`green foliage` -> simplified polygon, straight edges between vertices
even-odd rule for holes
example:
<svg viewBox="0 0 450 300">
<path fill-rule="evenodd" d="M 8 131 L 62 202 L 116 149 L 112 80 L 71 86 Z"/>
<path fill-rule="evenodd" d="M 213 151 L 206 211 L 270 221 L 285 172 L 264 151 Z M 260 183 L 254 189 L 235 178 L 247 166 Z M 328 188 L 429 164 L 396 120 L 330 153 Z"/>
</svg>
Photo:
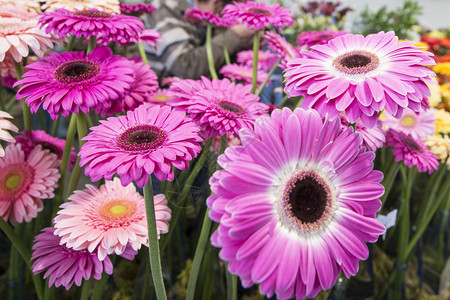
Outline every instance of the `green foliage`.
<svg viewBox="0 0 450 300">
<path fill-rule="evenodd" d="M 387 6 L 383 6 L 377 12 L 372 12 L 367 6 L 361 13 L 354 25 L 354 32 L 358 32 L 365 35 L 382 31 L 394 31 L 399 38 L 404 39 L 409 39 L 412 32 L 412 27 L 417 24 L 417 18 L 422 12 L 422 8 L 416 1 L 404 1 L 403 7 L 390 11 L 389 12 Z"/>
</svg>

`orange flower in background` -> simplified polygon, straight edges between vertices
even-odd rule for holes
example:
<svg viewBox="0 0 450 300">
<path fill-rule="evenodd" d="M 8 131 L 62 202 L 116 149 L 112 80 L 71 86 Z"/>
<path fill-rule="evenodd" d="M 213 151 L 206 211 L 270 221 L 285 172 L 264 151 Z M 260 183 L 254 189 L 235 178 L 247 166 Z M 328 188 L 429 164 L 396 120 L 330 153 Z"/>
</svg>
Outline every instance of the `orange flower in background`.
<svg viewBox="0 0 450 300">
<path fill-rule="evenodd" d="M 440 40 L 440 45 L 446 47 L 446 48 L 450 48 L 450 39 L 446 37 Z"/>
</svg>

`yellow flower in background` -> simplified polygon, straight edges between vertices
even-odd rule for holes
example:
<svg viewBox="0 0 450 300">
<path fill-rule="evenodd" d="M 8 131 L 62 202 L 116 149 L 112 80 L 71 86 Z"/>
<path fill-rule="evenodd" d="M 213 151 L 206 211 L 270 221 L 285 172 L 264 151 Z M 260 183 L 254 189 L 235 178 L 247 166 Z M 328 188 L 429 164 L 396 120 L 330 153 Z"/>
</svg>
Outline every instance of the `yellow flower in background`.
<svg viewBox="0 0 450 300">
<path fill-rule="evenodd" d="M 427 36 L 438 39 L 442 39 L 445 38 L 445 33 L 441 31 L 437 30 L 433 30 L 435 31 L 432 31 L 426 34 Z"/>
<path fill-rule="evenodd" d="M 436 133 L 439 133 L 446 134 L 450 133 L 450 112 L 447 111 L 443 109 L 436 109 L 435 112 L 437 119 L 435 122 L 436 126 Z"/>
<path fill-rule="evenodd" d="M 441 103 L 442 99 L 441 91 L 441 87 L 439 86 L 435 77 L 432 77 L 432 80 L 435 81 L 436 84 L 432 85 L 433 84 L 427 84 L 430 90 L 431 94 L 431 95 L 428 99 L 429 103 L 431 107 L 435 108 Z"/>
<path fill-rule="evenodd" d="M 425 51 L 429 50 L 429 46 L 428 43 L 420 41 L 413 41 L 413 45 L 417 47 L 422 48 L 421 50 Z M 400 40 L 402 39 L 398 40 L 398 42 L 402 42 L 409 41 L 411 40 Z"/>
<path fill-rule="evenodd" d="M 443 63 L 438 63 L 434 66 L 432 68 L 433 71 L 437 73 L 448 75 L 450 75 L 450 62 L 441 62 Z"/>
<path fill-rule="evenodd" d="M 434 135 L 435 136 L 431 136 L 425 141 L 425 145 L 428 146 L 431 151 L 437 156 L 438 156 L 441 161 L 445 161 L 450 153 L 450 139 L 447 135 L 443 137 L 442 136 Z M 449 170 L 450 168 L 450 159 L 446 161 L 447 167 Z"/>
</svg>

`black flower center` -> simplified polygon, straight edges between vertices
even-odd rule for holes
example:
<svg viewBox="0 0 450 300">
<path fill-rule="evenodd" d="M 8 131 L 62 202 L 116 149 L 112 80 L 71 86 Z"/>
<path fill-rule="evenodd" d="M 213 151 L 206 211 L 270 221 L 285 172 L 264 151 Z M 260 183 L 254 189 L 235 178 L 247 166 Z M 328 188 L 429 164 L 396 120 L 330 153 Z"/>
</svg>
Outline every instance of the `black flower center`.
<svg viewBox="0 0 450 300">
<path fill-rule="evenodd" d="M 248 11 L 252 13 L 253 13 L 267 16 L 272 14 L 271 13 L 270 11 L 256 8 L 250 8 Z"/>
<path fill-rule="evenodd" d="M 129 128 L 121 134 L 118 138 L 118 143 L 119 147 L 125 150 L 131 151 L 135 152 L 150 151 L 156 148 L 162 144 L 166 140 L 167 134 L 160 128 L 156 126 L 144 124 L 140 124 Z"/>
<path fill-rule="evenodd" d="M 81 10 L 75 12 L 74 15 L 78 16 L 82 16 L 90 18 L 109 18 L 111 17 L 111 13 L 106 12 L 102 11 L 92 10 Z"/>
<path fill-rule="evenodd" d="M 241 106 L 234 103 L 228 101 L 222 100 L 223 101 L 219 101 L 218 104 L 221 108 L 225 110 L 236 114 L 240 114 L 244 112 L 244 110 Z"/>
<path fill-rule="evenodd" d="M 55 145 L 45 142 L 39 142 L 39 145 L 41 145 L 43 149 L 46 149 L 53 153 L 57 154 L 58 156 L 62 154 L 60 150 Z"/>
<path fill-rule="evenodd" d="M 55 77 L 58 81 L 67 83 L 78 82 L 84 81 L 92 78 L 97 75 L 99 70 L 98 65 L 93 62 L 89 61 L 81 60 L 75 60 L 73 61 L 69 61 L 64 63 L 57 67 L 54 73 Z"/>
<path fill-rule="evenodd" d="M 413 140 L 406 136 L 404 136 L 403 139 L 404 142 L 409 149 L 415 151 L 423 153 L 423 149 Z"/>
<path fill-rule="evenodd" d="M 351 55 L 344 57 L 340 60 L 340 64 L 348 68 L 356 68 L 363 67 L 367 65 L 371 62 L 370 58 L 364 55 L 358 54 L 353 54 L 355 55 Z"/>
<path fill-rule="evenodd" d="M 356 50 L 344 54 L 339 56 L 333 60 L 333 66 L 338 70 L 349 75 L 354 75 L 365 74 L 377 68 L 379 64 L 379 60 L 377 56 L 369 52 L 365 51 L 360 51 Z"/>
<path fill-rule="evenodd" d="M 290 204 L 292 214 L 299 220 L 304 223 L 313 223 L 320 219 L 325 211 L 327 204 L 328 194 L 323 185 L 317 181 L 314 177 L 306 176 L 303 178 L 296 181 L 290 194 L 288 203 Z"/>
</svg>

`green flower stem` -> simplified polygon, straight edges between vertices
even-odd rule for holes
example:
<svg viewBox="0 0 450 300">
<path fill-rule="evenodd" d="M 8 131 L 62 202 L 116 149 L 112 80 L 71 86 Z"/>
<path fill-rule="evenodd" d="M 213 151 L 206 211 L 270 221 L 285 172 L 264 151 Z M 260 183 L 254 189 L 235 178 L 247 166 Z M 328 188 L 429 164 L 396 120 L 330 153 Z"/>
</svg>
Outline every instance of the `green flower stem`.
<svg viewBox="0 0 450 300">
<path fill-rule="evenodd" d="M 0 228 L 5 234 L 11 242 L 31 271 L 32 267 L 30 260 L 31 259 L 31 255 L 23 241 L 19 237 L 9 225 L 0 217 Z M 37 275 L 32 276 L 34 284 L 36 293 L 39 300 L 43 300 L 44 299 L 42 279 Z"/>
<path fill-rule="evenodd" d="M 29 108 L 26 104 L 24 98 L 22 101 L 22 105 L 24 124 L 24 128 L 31 131 L 32 129 L 32 117 L 31 112 Z M 19 80 L 22 78 L 23 72 L 22 66 L 20 63 L 14 62 L 14 63 L 18 81 Z"/>
<path fill-rule="evenodd" d="M 214 60 L 212 46 L 212 27 L 210 24 L 207 26 L 206 39 L 206 51 L 209 69 L 211 76 L 214 79 L 218 79 L 218 76 L 215 69 L 215 65 Z"/>
<path fill-rule="evenodd" d="M 207 244 L 211 227 L 212 222 L 209 216 L 209 207 L 205 213 L 202 227 L 199 239 L 197 245 L 193 261 L 187 289 L 187 293 L 186 300 L 193 300 L 195 295 L 195 289 L 203 256 L 205 251 L 206 244 Z"/>
<path fill-rule="evenodd" d="M 138 49 L 141 57 L 144 64 L 148 64 L 147 54 L 146 56 L 146 54 L 142 43 L 138 43 Z"/>
<path fill-rule="evenodd" d="M 144 187 L 144 193 L 147 221 L 149 241 L 149 255 L 153 281 L 157 297 L 158 300 L 167 299 L 162 273 L 158 239 L 156 221 L 154 202 L 153 193 L 152 182 L 150 179 Z"/>
<path fill-rule="evenodd" d="M 141 294 L 141 300 L 146 300 L 147 287 L 148 285 L 150 270 L 150 264 L 148 263 L 146 263 L 146 266 L 144 275 L 143 280 L 143 284 Z M 93 298 L 92 300 L 94 300 Z"/>
<path fill-rule="evenodd" d="M 56 137 L 59 125 L 61 118 L 61 117 L 62 116 L 58 115 L 57 119 L 53 121 L 51 135 L 54 137 Z"/>
<path fill-rule="evenodd" d="M 285 94 L 280 102 L 277 106 L 277 108 L 279 108 L 283 107 L 286 102 L 289 98 L 287 94 Z"/>
<path fill-rule="evenodd" d="M 70 52 L 72 50 L 74 42 L 75 42 L 76 36 L 71 36 L 68 43 L 65 44 L 65 50 L 66 52 Z"/>
<path fill-rule="evenodd" d="M 72 145 L 75 137 L 77 121 L 77 118 L 75 114 L 72 114 L 69 125 L 64 149 L 63 154 L 60 170 L 61 176 L 58 183 L 58 188 L 55 193 L 53 212 L 52 216 L 55 216 L 58 209 L 62 201 L 65 183 L 65 179 L 68 168 L 70 157 Z"/>
<path fill-rule="evenodd" d="M 410 227 L 410 200 L 415 174 L 415 168 L 409 168 L 405 165 L 401 165 L 401 170 L 403 182 L 403 187 L 401 195 L 401 201 L 399 212 L 399 217 L 397 225 L 399 229 L 398 235 L 397 252 L 397 261 L 396 261 L 398 272 L 394 279 L 394 286 L 392 295 L 392 299 L 397 300 L 402 300 L 402 287 L 404 280 L 404 272 L 403 267 L 407 262 L 407 249 L 409 241 Z"/>
<path fill-rule="evenodd" d="M 386 174 L 385 172 L 385 177 L 383 178 L 382 185 L 384 186 L 385 190 L 384 194 L 383 195 L 380 199 L 382 203 L 382 206 L 383 206 L 388 196 L 398 172 L 400 169 L 400 163 L 394 161 L 391 165 L 388 172 Z M 381 210 L 381 206 L 380 210 L 381 212 Z"/>
<path fill-rule="evenodd" d="M 96 37 L 93 35 L 91 35 L 89 39 L 87 51 L 87 53 L 92 53 L 92 52 L 96 46 Z"/>
<path fill-rule="evenodd" d="M 89 296 L 89 293 L 92 281 L 95 280 L 92 278 L 88 280 L 83 280 L 81 293 L 80 300 L 88 300 Z"/>
<path fill-rule="evenodd" d="M 439 266 L 443 266 L 444 264 L 444 260 L 443 262 L 444 257 L 445 241 L 445 227 L 448 222 L 449 218 L 450 204 L 450 193 L 447 193 L 447 197 L 444 203 L 444 206 L 443 213 L 439 230 L 438 245 L 438 252 L 439 256 L 437 261 L 437 265 Z"/>
<path fill-rule="evenodd" d="M 236 300 L 237 298 L 237 279 L 236 275 L 231 274 L 228 270 L 228 264 L 227 262 L 226 274 L 227 294 L 227 300 Z"/>
<path fill-rule="evenodd" d="M 270 70 L 267 76 L 263 82 L 256 91 L 256 95 L 258 95 L 259 96 L 268 82 L 278 66 L 281 61 L 281 57 Z"/>
<path fill-rule="evenodd" d="M 44 117 L 42 112 L 43 111 L 39 109 L 37 112 L 38 117 L 41 129 L 42 130 L 47 131 L 47 130 Z"/>
<path fill-rule="evenodd" d="M 259 31 L 255 31 L 253 43 L 253 53 L 252 72 L 252 86 L 251 93 L 255 93 L 257 84 L 258 57 L 260 44 L 260 34 L 259 36 L 260 31 L 258 30 Z"/>
<path fill-rule="evenodd" d="M 172 226 L 168 233 L 165 235 L 164 239 L 161 244 L 161 251 L 163 252 L 168 243 L 173 232 L 173 230 L 176 226 L 179 217 L 185 201 L 187 198 L 190 189 L 194 181 L 205 162 L 207 157 L 207 153 L 208 153 L 212 143 L 212 138 L 209 138 L 204 146 L 199 158 L 196 163 L 192 171 L 189 175 L 185 182 L 182 190 L 175 207 L 172 214 L 171 222 Z"/>
<path fill-rule="evenodd" d="M 297 108 L 301 107 L 302 101 L 303 103 L 304 97 L 302 96 L 300 96 L 300 98 L 296 105 L 294 109 Z"/>
<path fill-rule="evenodd" d="M 103 273 L 101 279 L 95 283 L 95 285 L 91 298 L 91 300 L 100 300 L 102 296 L 103 291 L 107 281 L 110 275 Z"/>
<path fill-rule="evenodd" d="M 225 61 L 227 65 L 231 64 L 231 62 L 228 49 L 226 39 L 225 41 L 225 37 L 223 37 L 223 50 Z"/>
</svg>

